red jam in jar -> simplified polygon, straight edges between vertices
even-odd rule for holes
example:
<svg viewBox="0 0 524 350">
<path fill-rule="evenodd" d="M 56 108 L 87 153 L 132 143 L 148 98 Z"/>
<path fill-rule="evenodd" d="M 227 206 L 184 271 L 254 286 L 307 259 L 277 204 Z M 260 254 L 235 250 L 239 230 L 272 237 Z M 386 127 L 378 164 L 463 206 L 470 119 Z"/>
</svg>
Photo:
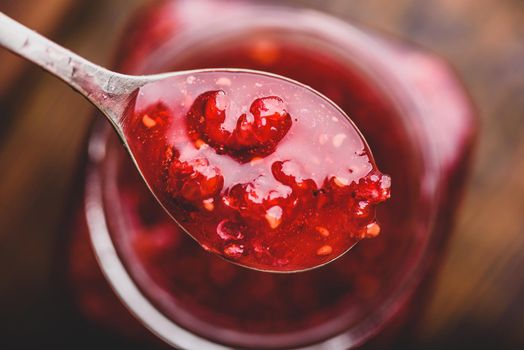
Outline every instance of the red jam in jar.
<svg viewBox="0 0 524 350">
<path fill-rule="evenodd" d="M 392 197 L 375 209 L 381 230 L 377 237 L 359 242 L 349 253 L 318 269 L 294 274 L 276 274 L 254 271 L 239 267 L 205 251 L 181 230 L 161 209 L 139 178 L 117 138 L 106 124 L 99 122 L 90 139 L 85 198 L 71 248 L 71 278 L 81 309 L 93 320 L 126 337 L 137 337 L 137 322 L 133 323 L 128 313 L 117 308 L 117 296 L 138 320 L 166 343 L 175 348 L 292 348 L 313 345 L 335 350 L 363 346 L 393 347 L 403 329 L 416 322 L 425 302 L 434 269 L 441 257 L 461 190 L 476 129 L 475 119 L 467 97 L 448 67 L 441 60 L 394 40 L 316 12 L 235 1 L 164 1 L 143 12 L 130 26 L 120 63 L 121 69 L 134 74 L 197 68 L 228 67 L 249 68 L 277 73 L 307 84 L 329 97 L 349 115 L 368 142 L 378 167 L 394 179 Z M 205 168 L 215 163 L 209 160 L 190 164 L 193 169 L 202 169 L 214 183 L 199 190 L 188 189 L 186 197 L 193 199 L 214 194 L 216 185 L 230 180 L 216 178 L 219 169 Z M 280 105 L 279 95 L 268 93 L 245 102 L 256 114 L 259 104 L 269 102 L 277 112 L 282 134 L 290 122 Z M 162 122 L 163 106 L 146 103 L 136 122 L 146 129 L 157 127 Z M 199 114 L 204 101 L 208 112 L 220 122 L 221 91 L 210 89 L 208 94 L 195 96 Z M 283 182 L 296 180 L 298 176 L 286 176 L 289 165 L 294 175 L 303 171 L 276 158 L 263 169 Z M 235 125 L 226 136 L 207 125 L 189 126 L 210 144 L 231 138 Z M 328 226 L 345 222 L 340 213 L 335 213 L 314 232 L 320 241 L 329 237 Z M 247 157 L 236 155 L 232 145 L 229 160 L 249 166 L 260 149 Z M 314 167 L 314 154 L 293 150 L 293 154 L 303 160 L 301 166 Z M 276 147 L 267 144 L 265 159 L 275 157 L 285 139 L 285 134 Z M 178 174 L 184 171 L 184 166 L 171 161 L 167 171 Z M 176 181 L 169 183 L 170 191 L 178 196 L 183 190 Z M 238 237 L 237 232 L 224 222 L 223 228 L 229 236 Z M 78 253 L 89 251 L 90 238 L 100 265 L 92 255 Z M 233 255 L 239 254 L 238 247 L 223 246 Z M 321 255 L 329 253 L 329 248 L 314 246 Z M 111 292 L 100 272 L 100 267 L 115 292 Z M 355 148 L 343 143 L 351 157 Z M 197 149 L 199 141 L 193 137 L 191 148 Z M 259 224 L 271 226 L 265 217 Z M 248 186 L 239 186 L 245 195 Z M 179 127 L 188 138 L 187 128 Z M 294 112 L 288 111 L 293 124 Z"/>
</svg>

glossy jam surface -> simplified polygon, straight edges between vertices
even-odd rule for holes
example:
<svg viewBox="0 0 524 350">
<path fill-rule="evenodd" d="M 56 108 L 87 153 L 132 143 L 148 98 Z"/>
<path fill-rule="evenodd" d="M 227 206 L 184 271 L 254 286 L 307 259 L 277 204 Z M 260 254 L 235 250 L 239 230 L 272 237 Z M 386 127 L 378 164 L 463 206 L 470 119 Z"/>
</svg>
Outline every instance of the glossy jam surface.
<svg viewBox="0 0 524 350">
<path fill-rule="evenodd" d="M 352 123 L 334 106 L 312 91 L 284 80 L 250 73 L 224 72 L 200 73 L 181 78 L 177 77 L 149 84 L 140 89 L 125 122 L 125 132 L 138 164 L 155 194 L 176 220 L 207 250 L 243 265 L 262 270 L 285 271 L 304 270 L 329 262 L 345 252 L 361 239 L 378 235 L 381 229 L 375 221 L 375 205 L 389 198 L 390 178 L 377 170 L 367 145 Z"/>
</svg>

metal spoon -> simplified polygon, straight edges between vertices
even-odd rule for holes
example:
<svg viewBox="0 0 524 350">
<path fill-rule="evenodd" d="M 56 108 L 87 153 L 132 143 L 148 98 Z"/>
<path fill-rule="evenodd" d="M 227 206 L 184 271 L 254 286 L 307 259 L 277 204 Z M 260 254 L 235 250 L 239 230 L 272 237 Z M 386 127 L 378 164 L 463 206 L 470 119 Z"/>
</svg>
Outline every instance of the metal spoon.
<svg viewBox="0 0 524 350">
<path fill-rule="evenodd" d="M 344 127 L 355 135 L 369 156 L 369 163 L 374 164 L 369 148 L 359 131 L 341 109 L 324 96 L 307 86 L 284 77 L 258 71 L 234 69 L 209 69 L 185 71 L 143 76 L 135 76 L 120 74 L 96 65 L 47 39 L 0 12 L 0 45 L 36 64 L 67 83 L 85 97 L 105 115 L 120 137 L 146 184 L 164 208 L 186 232 L 213 252 L 228 257 L 198 239 L 187 226 L 176 219 L 176 214 L 166 201 L 165 194 L 154 185 L 151 178 L 145 175 L 133 151 L 124 121 L 126 117 L 126 108 L 137 99 L 137 93 L 144 94 L 153 83 L 162 85 L 161 92 L 172 86 L 176 89 L 177 83 L 199 84 L 208 89 L 212 81 L 216 81 L 217 74 L 234 79 L 243 76 L 237 81 L 245 81 L 245 75 L 255 75 L 268 86 L 274 86 L 277 92 L 281 85 L 289 86 L 295 96 L 302 93 L 308 94 L 310 106 L 322 105 L 322 112 L 329 116 L 329 120 L 341 120 Z M 294 272 L 318 267 L 337 258 L 349 250 L 359 239 L 348 240 L 343 247 L 335 251 L 329 256 L 323 256 L 331 252 L 331 246 L 327 252 L 325 246 L 320 251 L 318 260 L 313 259 L 310 265 L 285 266 L 252 264 L 249 260 L 228 259 L 238 264 L 259 270 L 278 272 Z"/>
</svg>

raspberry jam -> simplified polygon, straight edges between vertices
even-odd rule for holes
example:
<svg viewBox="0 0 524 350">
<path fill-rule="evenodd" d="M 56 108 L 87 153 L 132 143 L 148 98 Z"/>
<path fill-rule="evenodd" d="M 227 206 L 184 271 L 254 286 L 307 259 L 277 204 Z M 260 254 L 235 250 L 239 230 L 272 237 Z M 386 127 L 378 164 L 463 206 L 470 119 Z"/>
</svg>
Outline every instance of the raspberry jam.
<svg viewBox="0 0 524 350">
<path fill-rule="evenodd" d="M 371 224 L 368 233 L 377 237 L 360 241 L 349 253 L 320 268 L 295 274 L 274 274 L 245 269 L 205 251 L 162 210 L 138 176 L 137 172 L 113 131 L 103 122 L 96 124 L 90 139 L 85 198 L 71 244 L 71 278 L 78 304 L 85 315 L 101 328 L 150 348 L 146 329 L 173 348 L 201 349 L 216 348 L 283 349 L 311 346 L 328 349 L 344 349 L 362 346 L 381 348 L 403 348 L 398 342 L 417 333 L 413 329 L 425 307 L 436 267 L 441 259 L 463 183 L 476 129 L 475 119 L 466 95 L 447 65 L 435 57 L 387 37 L 319 13 L 233 1 L 176 1 L 159 2 L 133 21 L 127 34 L 120 67 L 128 73 L 140 74 L 207 67 L 238 67 L 274 72 L 307 84 L 330 98 L 346 112 L 368 141 L 378 168 L 393 178 L 393 196 L 375 209 L 380 228 Z M 145 141 L 132 147 L 151 147 L 152 164 L 166 163 L 164 167 L 144 166 L 166 171 L 156 178 L 171 198 L 183 198 L 178 215 L 187 215 L 186 201 L 201 201 L 191 213 L 212 213 L 228 209 L 221 199 L 226 192 L 241 204 L 236 215 L 268 233 L 285 226 L 276 219 L 282 213 L 271 202 L 248 203 L 249 194 L 263 184 L 242 181 L 237 188 L 232 178 L 240 168 L 264 173 L 281 188 L 300 198 L 302 187 L 320 186 L 316 179 L 302 174 L 337 174 L 333 168 L 315 166 L 314 157 L 327 154 L 312 148 L 291 150 L 292 157 L 279 157 L 304 121 L 284 92 L 264 91 L 243 101 L 240 113 L 230 102 L 236 100 L 226 86 L 214 84 L 193 93 L 183 113 L 174 113 L 172 102 L 138 99 L 129 123 Z M 375 200 L 387 195 L 388 179 L 376 173 L 375 164 L 364 147 L 368 160 L 358 182 L 358 195 Z M 362 149 L 347 128 L 343 138 L 338 127 L 313 130 L 329 135 L 312 137 L 304 146 L 321 145 L 344 150 L 349 156 Z M 333 225 L 345 224 L 343 214 L 324 212 L 332 218 L 314 226 L 314 258 L 332 255 L 336 244 L 322 244 L 333 238 Z M 241 238 L 239 228 L 229 221 L 221 223 L 211 215 L 215 238 L 228 243 L 220 247 L 233 257 L 244 253 L 238 246 L 227 246 Z M 174 138 L 163 142 L 147 142 L 147 135 L 163 135 L 163 127 L 177 132 L 188 141 L 178 147 Z M 258 129 L 257 120 L 263 115 L 271 118 L 276 130 Z M 198 157 L 183 158 L 185 154 L 204 154 L 207 161 Z M 362 224 L 373 223 L 372 212 Z M 265 142 L 268 132 L 276 142 Z M 328 189 L 339 189 L 333 180 Z M 284 215 L 287 202 L 279 205 Z M 235 173 L 223 166 L 231 163 Z M 118 299 L 132 312 L 121 308 Z M 164 146 L 176 146 L 176 152 Z"/>
<path fill-rule="evenodd" d="M 176 77 L 148 84 L 140 89 L 126 116 L 124 129 L 130 148 L 145 178 L 160 201 L 181 226 L 191 234 L 205 249 L 237 263 L 261 270 L 284 271 L 305 270 L 328 262 L 343 254 L 361 239 L 378 235 L 381 229 L 375 221 L 375 206 L 389 197 L 390 179 L 378 171 L 368 147 L 355 126 L 336 107 L 311 90 L 284 80 L 255 74 L 254 73 L 225 72 L 205 72 L 180 78 Z"/>
</svg>

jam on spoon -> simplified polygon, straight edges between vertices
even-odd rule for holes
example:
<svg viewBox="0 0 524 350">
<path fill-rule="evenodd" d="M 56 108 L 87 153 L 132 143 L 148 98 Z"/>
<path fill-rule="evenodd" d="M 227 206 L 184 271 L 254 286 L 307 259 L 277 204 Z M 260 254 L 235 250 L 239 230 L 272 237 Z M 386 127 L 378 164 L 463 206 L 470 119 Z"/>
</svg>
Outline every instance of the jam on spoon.
<svg viewBox="0 0 524 350">
<path fill-rule="evenodd" d="M 381 229 L 374 219 L 376 205 L 389 197 L 390 179 L 378 171 L 368 146 L 355 126 L 338 107 L 314 90 L 289 79 L 261 72 L 233 69 L 198 70 L 137 77 L 114 73 L 93 64 L 35 33 L 0 13 L 0 44 L 39 65 L 75 88 L 104 113 L 118 133 L 148 186 L 162 205 L 183 229 L 200 243 L 203 248 L 238 264 L 255 269 L 276 272 L 292 272 L 314 268 L 333 260 L 347 251 L 361 239 L 378 235 Z"/>
<path fill-rule="evenodd" d="M 378 235 L 381 229 L 375 220 L 375 206 L 389 197 L 390 179 L 378 171 L 368 147 L 353 123 L 334 105 L 317 93 L 287 79 L 247 72 L 219 71 L 199 72 L 183 79 L 176 77 L 144 85 L 128 108 L 124 125 L 130 149 L 151 189 L 173 218 L 206 249 L 236 263 L 256 269 L 271 271 L 299 271 L 324 264 L 343 254 L 361 239 Z"/>
</svg>

